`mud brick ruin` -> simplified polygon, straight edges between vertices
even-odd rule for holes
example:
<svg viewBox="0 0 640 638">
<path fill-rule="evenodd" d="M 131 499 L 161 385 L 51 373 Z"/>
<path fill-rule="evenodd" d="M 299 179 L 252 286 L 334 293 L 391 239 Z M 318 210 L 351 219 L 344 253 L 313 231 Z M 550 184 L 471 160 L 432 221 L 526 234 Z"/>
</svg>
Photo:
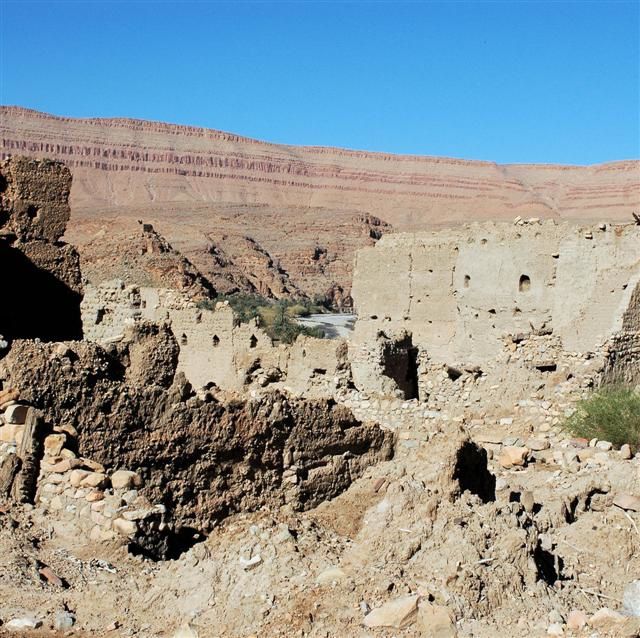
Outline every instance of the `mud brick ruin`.
<svg viewBox="0 0 640 638">
<path fill-rule="evenodd" d="M 209 323 L 201 324 L 201 313 L 188 308 L 161 313 L 157 308 L 160 291 L 145 291 L 151 315 L 159 324 L 147 323 L 142 313 L 130 311 L 143 305 L 138 291 L 114 289 L 111 321 L 120 319 L 122 334 L 105 347 L 82 340 L 80 271 L 77 255 L 71 247 L 58 243 L 68 218 L 69 171 L 57 163 L 7 159 L 2 165 L 3 191 L 2 266 L 12 269 L 16 283 L 27 279 L 31 295 L 56 305 L 56 313 L 35 312 L 34 306 L 12 304 L 0 313 L 3 336 L 12 343 L 0 370 L 4 386 L 0 401 L 4 424 L 0 426 L 2 491 L 18 497 L 23 483 L 34 483 L 25 498 L 77 523 L 94 541 L 122 535 L 152 555 L 168 555 L 187 529 L 204 531 L 232 512 L 256 509 L 268 502 L 287 502 L 304 509 L 342 491 L 368 464 L 390 456 L 392 435 L 372 425 L 362 425 L 345 409 L 328 402 L 312 403 L 275 394 L 248 401 L 225 404 L 206 394 L 198 396 L 177 367 L 181 350 L 184 370 L 195 371 L 217 361 L 187 349 L 185 330 L 194 341 L 208 329 L 219 332 L 221 361 L 235 354 L 222 370 L 237 364 L 238 351 L 266 348 L 264 333 L 246 326 L 235 327 L 229 307 L 205 316 Z M 230 385 L 241 386 L 243 381 L 229 371 Z M 226 340 L 244 341 L 243 349 L 226 345 Z M 170 319 L 179 336 L 170 331 L 164 319 Z M 213 350 L 212 334 L 206 343 Z"/>
</svg>

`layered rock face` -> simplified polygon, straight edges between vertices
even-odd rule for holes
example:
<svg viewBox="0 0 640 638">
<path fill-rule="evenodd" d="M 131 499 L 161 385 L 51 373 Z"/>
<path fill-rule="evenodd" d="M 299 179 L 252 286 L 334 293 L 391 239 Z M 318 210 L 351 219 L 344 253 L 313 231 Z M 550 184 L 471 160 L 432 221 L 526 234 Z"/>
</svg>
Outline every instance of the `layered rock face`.
<svg viewBox="0 0 640 638">
<path fill-rule="evenodd" d="M 69 195 L 71 184 L 71 172 L 59 162 L 30 160 L 26 158 L 13 158 L 0 162 L 0 270 L 3 274 L 3 306 L 0 312 L 0 334 L 8 338 L 27 337 L 49 340 L 81 337 L 80 303 L 82 295 L 81 277 L 78 254 L 74 248 L 60 241 L 70 216 Z"/>
<path fill-rule="evenodd" d="M 85 119 L 60 118 L 15 107 L 3 107 L 0 115 L 1 149 L 2 156 L 22 154 L 63 160 L 74 171 L 72 240 L 82 246 L 99 224 L 104 228 L 117 227 L 116 216 L 142 217 L 151 223 L 206 274 L 216 269 L 216 247 L 249 278 L 256 255 L 252 245 L 238 241 L 248 234 L 297 287 L 308 294 L 324 292 L 334 284 L 349 290 L 353 251 L 372 242 L 377 229 L 363 220 L 363 214 L 372 214 L 400 230 L 417 230 L 433 225 L 453 224 L 470 219 L 511 218 L 517 215 L 590 219 L 626 219 L 640 204 L 640 165 L 633 160 L 588 167 L 506 165 L 441 158 L 392 155 L 316 147 L 297 147 L 269 144 L 213 130 L 123 119 Z M 270 288 L 274 295 L 286 294 L 254 272 L 260 280 L 256 289 Z"/>
<path fill-rule="evenodd" d="M 121 207 L 160 201 L 219 202 L 314 207 L 342 210 L 361 210 L 373 213 L 401 228 L 474 217 L 511 217 L 519 213 L 554 215 L 570 217 L 626 215 L 625 208 L 639 203 L 638 162 L 623 162 L 591 167 L 533 166 L 500 166 L 495 163 L 415 156 L 402 156 L 319 147 L 298 147 L 270 144 L 214 130 L 124 119 L 82 119 L 60 118 L 11 106 L 2 109 L 3 153 L 47 154 L 65 161 L 75 173 L 74 204 L 78 209 L 101 202 Z"/>
</svg>

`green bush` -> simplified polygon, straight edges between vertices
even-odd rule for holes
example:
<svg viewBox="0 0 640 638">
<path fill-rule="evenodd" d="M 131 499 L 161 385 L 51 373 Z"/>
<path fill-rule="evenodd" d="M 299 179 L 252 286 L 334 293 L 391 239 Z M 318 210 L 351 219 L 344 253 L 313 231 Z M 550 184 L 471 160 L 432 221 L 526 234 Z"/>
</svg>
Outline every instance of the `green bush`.
<svg viewBox="0 0 640 638">
<path fill-rule="evenodd" d="M 615 386 L 608 386 L 600 389 L 578 404 L 575 413 L 565 421 L 564 428 L 568 431 L 577 436 L 589 439 L 595 438 L 608 441 L 617 447 L 626 443 L 636 449 L 640 448 L 640 395 L 634 390 L 627 387 Z"/>
<path fill-rule="evenodd" d="M 306 335 L 320 338 L 324 338 L 324 334 L 319 328 L 309 328 L 302 326 L 293 320 L 289 311 L 293 306 L 281 301 L 275 304 L 275 312 L 265 313 L 261 315 L 264 321 L 263 326 L 268 335 L 273 339 L 288 343 L 294 342 L 299 335 Z M 299 316 L 298 314 L 293 316 Z"/>
<path fill-rule="evenodd" d="M 214 311 L 216 306 L 217 300 L 203 299 L 196 302 L 196 307 L 199 309 L 207 310 Z"/>
<path fill-rule="evenodd" d="M 271 338 L 286 343 L 292 343 L 300 334 L 321 338 L 325 337 L 323 331 L 317 328 L 308 328 L 300 325 L 294 321 L 293 317 L 304 316 L 314 313 L 327 311 L 306 299 L 292 299 L 270 300 L 256 294 L 235 293 L 230 295 L 220 295 L 213 301 L 209 300 L 198 302 L 198 308 L 209 310 L 214 310 L 217 302 L 228 301 L 233 310 L 237 323 L 246 323 L 253 319 L 257 318 L 260 325 Z"/>
</svg>

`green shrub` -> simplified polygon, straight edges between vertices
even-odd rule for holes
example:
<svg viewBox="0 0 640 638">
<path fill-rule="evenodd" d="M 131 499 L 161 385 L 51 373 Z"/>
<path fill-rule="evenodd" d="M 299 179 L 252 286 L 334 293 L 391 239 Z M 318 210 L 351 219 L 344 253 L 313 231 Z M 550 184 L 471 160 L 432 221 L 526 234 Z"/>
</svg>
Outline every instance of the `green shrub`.
<svg viewBox="0 0 640 638">
<path fill-rule="evenodd" d="M 216 306 L 217 300 L 203 299 L 196 302 L 196 307 L 199 309 L 207 310 L 214 311 Z"/>
<path fill-rule="evenodd" d="M 630 388 L 618 386 L 608 386 L 600 389 L 578 404 L 575 413 L 564 422 L 564 428 L 568 431 L 577 436 L 589 439 L 595 438 L 608 441 L 617 447 L 627 443 L 635 449 L 640 448 L 640 394 Z"/>
<path fill-rule="evenodd" d="M 299 335 L 306 335 L 320 338 L 324 338 L 324 334 L 319 328 L 308 328 L 301 325 L 296 322 L 291 318 L 289 310 L 294 307 L 285 302 L 279 302 L 267 310 L 272 310 L 272 312 L 263 312 L 261 315 L 264 321 L 263 326 L 268 335 L 273 339 L 288 343 L 294 342 Z"/>
<path fill-rule="evenodd" d="M 256 294 L 235 293 L 230 295 L 219 295 L 214 301 L 206 300 L 197 303 L 198 308 L 208 310 L 214 310 L 217 302 L 228 301 L 233 310 L 237 323 L 246 323 L 257 317 L 259 324 L 272 339 L 291 344 L 301 334 L 323 339 L 324 333 L 320 328 L 307 328 L 296 323 L 292 318 L 327 311 L 323 308 L 318 306 L 306 299 L 291 299 L 271 300 Z"/>
<path fill-rule="evenodd" d="M 310 315 L 311 311 L 309 307 L 301 303 L 297 303 L 287 308 L 287 312 L 290 316 L 297 317 L 306 317 Z"/>
</svg>

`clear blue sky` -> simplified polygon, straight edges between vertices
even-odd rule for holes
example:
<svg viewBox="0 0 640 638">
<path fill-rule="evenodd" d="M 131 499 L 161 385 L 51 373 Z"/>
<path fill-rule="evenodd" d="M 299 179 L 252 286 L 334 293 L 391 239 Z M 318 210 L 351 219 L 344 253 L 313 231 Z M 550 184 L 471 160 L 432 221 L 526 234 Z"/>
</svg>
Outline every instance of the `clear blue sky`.
<svg viewBox="0 0 640 638">
<path fill-rule="evenodd" d="M 362 149 L 515 162 L 554 162 L 583 164 L 640 157 L 640 2 L 538 2 L 213 2 L 43 2 L 0 0 L 0 101 L 69 116 L 125 116 L 210 127 L 281 143 L 339 146 Z"/>
</svg>

